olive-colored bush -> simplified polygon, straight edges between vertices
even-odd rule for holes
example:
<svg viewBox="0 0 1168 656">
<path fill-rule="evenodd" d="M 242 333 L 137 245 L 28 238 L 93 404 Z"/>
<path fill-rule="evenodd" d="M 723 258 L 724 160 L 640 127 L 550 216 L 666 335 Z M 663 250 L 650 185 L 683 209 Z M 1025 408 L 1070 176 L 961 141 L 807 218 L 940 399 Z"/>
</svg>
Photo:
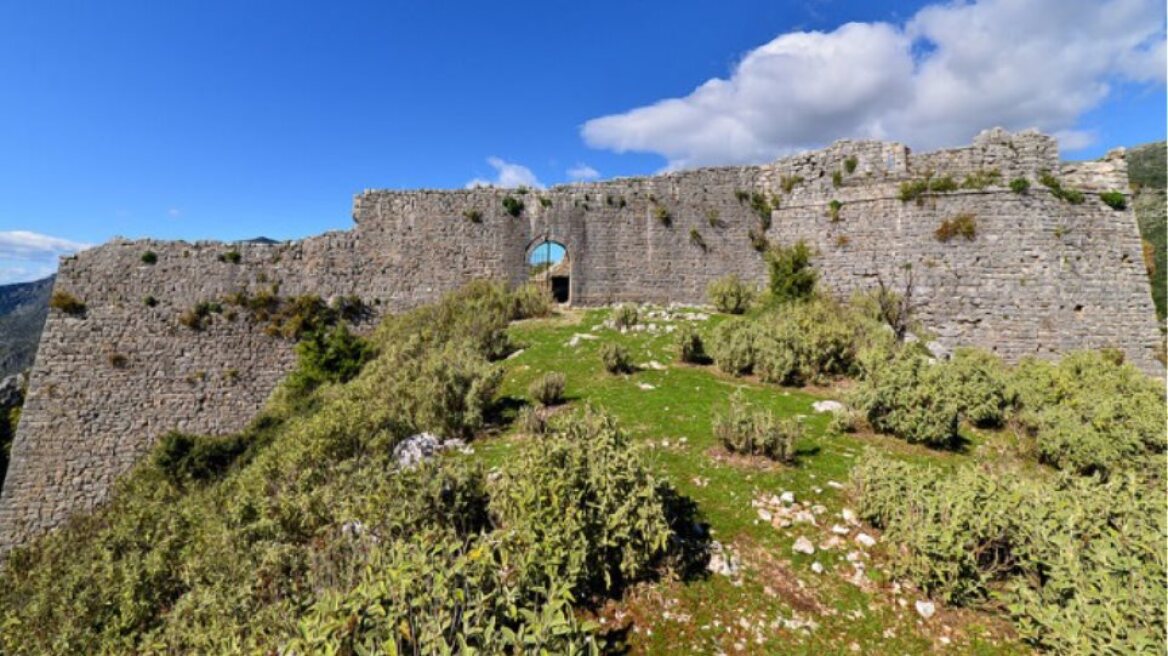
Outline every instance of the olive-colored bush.
<svg viewBox="0 0 1168 656">
<path fill-rule="evenodd" d="M 677 332 L 676 342 L 677 348 L 677 356 L 680 361 L 693 364 L 704 364 L 707 360 L 703 340 L 696 328 L 689 324 L 683 324 Z"/>
<path fill-rule="evenodd" d="M 730 274 L 710 282 L 707 288 L 707 296 L 718 311 L 730 314 L 743 314 L 748 310 L 756 295 L 754 288 L 744 282 L 736 274 Z"/>
<path fill-rule="evenodd" d="M 550 316 L 554 301 L 550 291 L 546 286 L 532 283 L 527 283 L 518 287 L 512 292 L 513 304 L 511 318 L 515 320 Z"/>
<path fill-rule="evenodd" d="M 716 415 L 713 421 L 714 435 L 728 452 L 746 455 L 760 455 L 780 462 L 793 462 L 795 454 L 795 442 L 802 434 L 802 425 L 794 418 L 778 418 L 769 411 L 754 411 L 749 408 L 740 394 L 735 394 L 726 410 Z"/>
<path fill-rule="evenodd" d="M 721 370 L 735 375 L 749 374 L 754 368 L 756 353 L 756 343 L 760 330 L 757 321 L 743 317 L 735 317 L 719 324 L 713 331 L 709 346 L 709 354 Z"/>
<path fill-rule="evenodd" d="M 52 293 L 49 303 L 49 307 L 53 309 L 58 310 L 72 316 L 84 316 L 87 308 L 85 303 L 81 301 L 74 295 L 64 290 L 57 290 Z"/>
<path fill-rule="evenodd" d="M 1106 476 L 1118 471 L 1136 469 L 1152 474 L 1162 473 L 1164 453 L 1168 448 L 1167 420 L 1162 384 L 1122 361 L 1122 356 L 1114 352 L 1084 351 L 1068 355 L 1056 364 L 1034 359 L 1022 360 L 1010 374 L 1007 395 L 1017 408 L 1016 422 L 1025 434 L 1033 437 L 1039 460 L 1058 468 L 1086 474 L 1097 473 Z"/>
<path fill-rule="evenodd" d="M 630 328 L 638 323 L 639 319 L 639 312 L 637 306 L 633 304 L 621 304 L 613 310 L 612 322 L 614 327 L 621 330 Z"/>
<path fill-rule="evenodd" d="M 628 351 L 623 345 L 610 342 L 606 342 L 600 346 L 599 354 L 603 365 L 606 371 L 613 374 L 622 373 L 631 373 L 634 369 L 631 357 Z"/>
<path fill-rule="evenodd" d="M 861 517 L 883 530 L 883 539 L 892 546 L 892 576 L 909 578 L 931 595 L 960 606 L 1002 600 L 1022 638 L 1039 648 L 1065 654 L 1108 653 L 1157 654 L 1163 651 L 1168 570 L 1163 541 L 1167 529 L 1164 490 L 1128 474 L 1102 483 L 1098 479 L 1063 476 L 1052 480 L 1024 478 L 1014 473 L 996 473 L 968 464 L 953 471 L 912 466 L 868 451 L 851 475 Z"/>
<path fill-rule="evenodd" d="M 559 372 L 550 372 L 542 375 L 532 382 L 528 388 L 528 394 L 531 399 L 542 406 L 552 406 L 563 402 L 566 378 L 564 374 Z"/>
<path fill-rule="evenodd" d="M 864 414 L 868 422 L 875 430 L 897 436 L 911 443 L 920 443 L 934 447 L 951 448 L 960 443 L 959 426 L 961 407 L 956 390 L 952 390 L 945 366 L 917 353 L 902 351 L 867 372 L 867 377 L 852 393 L 852 404 Z"/>
<path fill-rule="evenodd" d="M 754 369 L 763 381 L 789 385 L 800 385 L 810 382 L 825 382 L 832 377 L 853 373 L 856 354 L 858 331 L 863 329 L 846 308 L 827 299 L 813 299 L 805 302 L 789 304 L 760 318 L 760 328 L 755 341 Z"/>
</svg>

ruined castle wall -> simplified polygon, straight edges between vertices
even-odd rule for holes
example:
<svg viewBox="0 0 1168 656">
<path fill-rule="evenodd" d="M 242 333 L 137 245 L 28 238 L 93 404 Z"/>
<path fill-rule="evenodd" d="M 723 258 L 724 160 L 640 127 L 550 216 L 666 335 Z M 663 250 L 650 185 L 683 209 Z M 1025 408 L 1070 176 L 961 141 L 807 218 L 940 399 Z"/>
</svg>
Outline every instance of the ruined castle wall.
<svg viewBox="0 0 1168 656">
<path fill-rule="evenodd" d="M 431 301 L 475 277 L 520 282 L 526 278 L 528 251 L 546 238 L 566 245 L 571 261 L 571 302 L 581 306 L 623 301 L 701 303 L 709 281 L 732 272 L 761 286 L 766 280 L 766 264 L 748 234 L 770 220 L 765 236 L 774 245 L 804 240 L 813 246 L 824 286 L 840 294 L 873 288 L 878 276 L 893 286 L 903 283 L 903 265 L 912 265 L 920 317 L 944 345 L 978 345 L 1010 359 L 1104 345 L 1121 349 L 1146 372 L 1163 373 L 1152 355 L 1159 338 L 1133 214 L 1108 208 L 1096 195 L 1103 188 L 1126 189 L 1122 165 L 1114 162 L 1061 168 L 1053 138 L 988 130 L 970 147 L 915 156 L 901 144 L 848 140 L 759 167 L 726 167 L 536 190 L 368 191 L 354 199 L 354 228 L 296 242 L 270 245 L 139 241 L 115 241 L 63 261 L 55 289 L 71 292 L 89 306 L 83 319 L 51 311 L 41 342 L 0 505 L 0 553 L 104 500 L 114 482 L 169 429 L 222 435 L 242 428 L 294 364 L 292 346 L 244 320 L 218 316 L 199 333 L 181 325 L 177 317 L 200 302 L 277 286 L 280 294 L 358 295 L 379 315 Z M 993 168 L 1002 173 L 999 186 L 925 195 L 919 202 L 898 200 L 899 184 L 931 174 L 956 178 Z M 1063 176 L 1087 190 L 1085 203 L 1074 206 L 1056 198 L 1036 180 L 1042 170 Z M 941 221 L 965 213 L 975 217 L 977 236 L 940 242 L 934 234 Z M 1016 195 L 1004 185 L 1016 176 L 1031 179 L 1031 192 Z M 524 210 L 514 217 L 503 206 L 507 195 L 523 202 Z M 760 213 L 750 199 L 756 193 L 777 210 Z M 237 265 L 218 258 L 233 247 L 242 255 Z M 147 249 L 158 254 L 153 266 L 140 261 Z"/>
</svg>

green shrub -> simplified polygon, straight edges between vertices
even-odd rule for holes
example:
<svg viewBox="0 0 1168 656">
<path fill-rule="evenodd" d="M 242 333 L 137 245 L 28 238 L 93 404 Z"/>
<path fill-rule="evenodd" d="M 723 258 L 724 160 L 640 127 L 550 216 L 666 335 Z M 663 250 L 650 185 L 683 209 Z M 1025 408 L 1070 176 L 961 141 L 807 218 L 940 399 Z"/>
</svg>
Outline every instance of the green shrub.
<svg viewBox="0 0 1168 656">
<path fill-rule="evenodd" d="M 947 242 L 959 236 L 968 241 L 972 241 L 976 238 L 977 232 L 976 217 L 971 213 L 962 213 L 942 221 L 933 235 L 940 242 Z"/>
<path fill-rule="evenodd" d="M 837 188 L 842 186 L 843 180 L 843 173 L 838 170 L 832 172 L 832 182 L 833 188 Z"/>
<path fill-rule="evenodd" d="M 729 407 L 714 417 L 713 424 L 714 435 L 728 452 L 746 455 L 760 455 L 779 462 L 793 462 L 795 455 L 795 441 L 802 436 L 802 426 L 795 418 L 777 418 L 770 411 L 750 411 L 740 393 L 736 393 L 731 399 Z"/>
<path fill-rule="evenodd" d="M 236 250 L 233 249 L 217 255 L 218 261 L 233 264 L 239 264 L 242 258 L 241 254 Z"/>
<path fill-rule="evenodd" d="M 1011 181 L 1009 186 L 1012 192 L 1019 194 L 1024 194 L 1028 192 L 1030 188 L 1030 184 L 1029 180 L 1023 177 L 1019 177 L 1012 180 Z"/>
<path fill-rule="evenodd" d="M 755 345 L 760 331 L 758 325 L 755 321 L 742 317 L 735 317 L 716 325 L 711 337 L 709 352 L 720 370 L 736 375 L 742 375 L 750 373 L 754 369 L 756 349 Z"/>
<path fill-rule="evenodd" d="M 602 344 L 599 351 L 602 363 L 606 371 L 612 374 L 623 373 L 631 373 L 634 369 L 630 356 L 626 348 L 622 345 L 610 342 Z"/>
<path fill-rule="evenodd" d="M 696 328 L 688 324 L 683 324 L 677 332 L 676 342 L 677 346 L 677 356 L 680 361 L 695 364 L 703 364 L 707 360 L 702 339 Z"/>
<path fill-rule="evenodd" d="M 790 194 L 794 188 L 796 186 L 804 182 L 804 177 L 796 175 L 794 176 L 781 176 L 780 183 L 783 193 Z"/>
<path fill-rule="evenodd" d="M 1080 473 L 1108 476 L 1118 471 L 1133 470 L 1154 474 L 1163 469 L 1163 455 L 1168 448 L 1168 439 L 1164 427 L 1167 420 L 1161 385 L 1111 353 L 1094 351 L 1084 351 L 1067 355 L 1057 364 L 1031 359 L 1021 361 L 1011 373 L 1006 394 L 1018 409 L 1016 420 L 1023 432 L 1033 438 L 1038 458 L 1051 466 Z"/>
<path fill-rule="evenodd" d="M 509 215 L 516 218 L 520 216 L 524 209 L 524 205 L 523 201 L 510 195 L 505 195 L 501 202 L 504 209 Z"/>
<path fill-rule="evenodd" d="M 475 224 L 481 223 L 483 219 L 483 215 L 481 211 L 476 209 L 468 209 L 463 212 L 463 217 L 468 221 Z"/>
<path fill-rule="evenodd" d="M 1160 653 L 1165 626 L 1166 565 L 1162 539 L 1166 529 L 1163 492 L 1127 475 L 1105 483 L 1090 479 L 1025 480 L 1015 474 L 989 472 L 970 465 L 953 471 L 912 466 L 867 451 L 852 475 L 861 517 L 884 530 L 883 539 L 893 547 L 892 576 L 909 578 L 928 593 L 956 605 L 971 605 L 1001 598 L 1024 640 L 1039 648 L 1060 653 Z"/>
<path fill-rule="evenodd" d="M 297 368 L 288 376 L 287 385 L 298 392 L 306 393 L 323 384 L 346 382 L 356 377 L 364 366 L 374 355 L 371 345 L 365 340 L 349 331 L 346 325 L 342 323 L 327 329 L 315 330 L 303 336 L 296 346 L 298 361 Z"/>
<path fill-rule="evenodd" d="M 1122 210 L 1126 209 L 1127 205 L 1126 195 L 1120 191 L 1106 191 L 1099 194 L 1100 200 L 1110 207 L 1115 210 Z"/>
<path fill-rule="evenodd" d="M 955 180 L 950 176 L 946 175 L 946 176 L 931 179 L 928 184 L 928 190 L 932 192 L 937 192 L 941 193 L 954 191 L 958 189 L 958 186 Z"/>
<path fill-rule="evenodd" d="M 963 418 L 978 427 L 995 427 L 1003 425 L 1006 420 L 1010 405 L 1008 395 L 1008 375 L 1002 362 L 997 357 L 983 351 L 962 348 L 956 350 L 951 360 L 944 365 L 949 388 L 955 397 Z"/>
<path fill-rule="evenodd" d="M 198 303 L 192 308 L 185 311 L 180 315 L 178 320 L 180 324 L 194 331 L 202 331 L 211 323 L 213 314 L 218 314 L 222 313 L 222 307 L 219 303 L 208 301 L 203 301 Z"/>
<path fill-rule="evenodd" d="M 853 392 L 852 405 L 862 412 L 870 425 L 877 431 L 897 436 L 911 443 L 921 443 L 933 447 L 952 448 L 961 442 L 958 430 L 961 406 L 954 390 L 950 389 L 946 368 L 940 364 L 931 363 L 927 357 L 914 353 L 900 353 L 867 371 L 867 376 Z"/>
<path fill-rule="evenodd" d="M 918 180 L 908 181 L 901 183 L 899 190 L 898 198 L 903 202 L 914 201 L 919 201 L 922 196 L 929 190 L 929 181 L 927 180 Z"/>
<path fill-rule="evenodd" d="M 158 259 L 157 254 L 152 251 L 148 250 L 143 252 L 140 259 L 143 264 L 152 265 L 156 263 Z"/>
<path fill-rule="evenodd" d="M 718 311 L 730 314 L 743 314 L 748 310 L 756 295 L 755 290 L 744 282 L 735 274 L 731 274 L 711 281 L 707 287 L 707 296 Z"/>
<path fill-rule="evenodd" d="M 549 372 L 542 375 L 531 383 L 528 388 L 528 396 L 535 402 L 543 406 L 553 406 L 563 402 L 566 378 L 564 374 L 559 372 Z"/>
<path fill-rule="evenodd" d="M 751 207 L 757 215 L 761 226 L 764 231 L 768 229 L 771 225 L 771 214 L 774 208 L 771 203 L 767 198 L 765 194 L 755 192 L 751 194 L 750 201 Z"/>
<path fill-rule="evenodd" d="M 240 455 L 247 450 L 247 442 L 238 435 L 222 437 L 199 436 L 172 431 L 162 437 L 154 451 L 153 462 L 173 485 L 179 486 L 192 481 L 207 481 L 221 477 Z"/>
<path fill-rule="evenodd" d="M 540 436 L 545 435 L 550 431 L 549 413 L 547 408 L 527 405 L 520 409 L 516 419 L 517 424 L 521 427 L 525 434 L 533 436 Z"/>
<path fill-rule="evenodd" d="M 148 307 L 155 307 L 160 303 L 153 295 L 147 295 L 143 300 L 143 304 Z"/>
<path fill-rule="evenodd" d="M 750 193 L 744 190 L 735 190 L 734 195 L 737 201 L 741 204 L 746 202 L 750 197 Z"/>
<path fill-rule="evenodd" d="M 1071 204 L 1082 204 L 1085 198 L 1081 191 L 1064 188 L 1059 180 L 1048 171 L 1041 171 L 1039 181 L 1048 188 L 1053 196 Z"/>
<path fill-rule="evenodd" d="M 769 243 L 764 231 L 753 227 L 748 230 L 748 238 L 753 249 L 761 253 L 768 251 Z"/>
<path fill-rule="evenodd" d="M 55 290 L 50 297 L 49 307 L 60 311 L 71 316 L 80 317 L 85 315 L 87 308 L 85 304 L 69 292 L 62 290 Z"/>
<path fill-rule="evenodd" d="M 614 309 L 612 319 L 614 328 L 622 330 L 635 326 L 639 320 L 639 312 L 636 304 L 621 304 Z"/>
<path fill-rule="evenodd" d="M 780 304 L 809 298 L 813 294 L 818 274 L 810 265 L 811 251 L 804 241 L 800 241 L 789 247 L 773 247 L 767 253 L 770 284 L 770 293 L 772 302 Z"/>
<path fill-rule="evenodd" d="M 844 164 L 846 172 L 850 175 L 854 173 L 858 165 L 858 159 L 854 156 L 850 156 L 845 159 Z"/>
<path fill-rule="evenodd" d="M 615 593 L 629 583 L 645 577 L 666 552 L 672 533 L 661 486 L 626 436 L 609 417 L 588 411 L 537 443 L 531 443 L 505 472 L 491 498 L 491 511 L 503 527 L 514 536 L 515 578 L 533 587 L 543 587 L 550 581 L 562 580 L 577 598 Z"/>
<path fill-rule="evenodd" d="M 858 333 L 862 329 L 847 308 L 826 299 L 814 299 L 804 302 L 789 304 L 780 310 L 770 312 L 759 319 L 759 328 L 754 341 L 754 370 L 762 381 L 787 385 L 800 385 L 810 382 L 826 382 L 832 377 L 852 374 L 855 369 Z"/>
<path fill-rule="evenodd" d="M 961 187 L 965 189 L 972 189 L 981 190 L 1000 183 L 1002 175 L 999 169 L 994 168 L 992 169 L 984 169 L 968 174 L 962 182 Z"/>
<path fill-rule="evenodd" d="M 511 319 L 516 320 L 549 316 L 555 302 L 550 291 L 546 286 L 534 283 L 527 283 L 516 288 L 512 294 L 513 302 L 513 308 L 511 314 Z"/>
</svg>

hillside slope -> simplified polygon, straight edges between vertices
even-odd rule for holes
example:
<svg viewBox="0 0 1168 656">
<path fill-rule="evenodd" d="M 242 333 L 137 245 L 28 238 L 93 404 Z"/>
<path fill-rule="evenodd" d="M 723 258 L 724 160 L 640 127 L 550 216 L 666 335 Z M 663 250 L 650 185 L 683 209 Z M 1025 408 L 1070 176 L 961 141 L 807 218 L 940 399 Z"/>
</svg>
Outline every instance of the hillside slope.
<svg viewBox="0 0 1168 656">
<path fill-rule="evenodd" d="M 40 336 L 48 311 L 48 304 L 55 277 L 51 276 L 42 280 L 0 286 L 0 379 L 27 369 L 32 365 Z"/>
</svg>

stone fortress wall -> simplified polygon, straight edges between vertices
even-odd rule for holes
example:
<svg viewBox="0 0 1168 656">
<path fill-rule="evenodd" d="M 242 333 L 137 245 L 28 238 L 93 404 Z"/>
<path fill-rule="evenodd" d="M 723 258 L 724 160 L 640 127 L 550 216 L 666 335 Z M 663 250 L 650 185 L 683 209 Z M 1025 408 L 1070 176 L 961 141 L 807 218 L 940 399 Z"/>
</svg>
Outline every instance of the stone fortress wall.
<svg viewBox="0 0 1168 656">
<path fill-rule="evenodd" d="M 0 554 L 105 499 L 115 481 L 169 429 L 221 435 L 243 428 L 294 363 L 292 346 L 245 321 L 217 320 L 199 333 L 179 324 L 178 316 L 198 303 L 279 285 L 279 294 L 358 295 L 379 315 L 424 304 L 476 277 L 523 282 L 530 250 L 547 239 L 564 244 L 571 259 L 570 297 L 575 306 L 618 302 L 703 303 L 708 282 L 731 272 L 765 285 L 767 268 L 749 233 L 770 217 L 765 236 L 772 244 L 810 243 L 823 284 L 840 295 L 873 287 L 878 277 L 896 285 L 911 264 L 922 319 L 943 344 L 980 346 L 1012 360 L 1028 355 L 1047 357 L 1076 348 L 1115 346 L 1149 374 L 1164 372 L 1153 356 L 1160 340 L 1133 213 L 1113 210 L 1098 199 L 1099 191 L 1127 189 L 1126 167 L 1120 153 L 1098 162 L 1060 166 L 1056 141 L 1046 135 L 989 130 L 967 147 L 916 155 L 901 144 L 851 140 L 761 166 L 714 168 L 537 190 L 367 191 L 354 198 L 354 229 L 281 244 L 117 240 L 63 260 L 54 289 L 69 292 L 87 304 L 83 318 L 53 310 L 45 326 L 0 503 Z M 924 195 L 918 202 L 898 200 L 900 183 L 925 177 L 963 176 L 994 169 L 1002 174 L 994 186 Z M 941 221 L 965 213 L 976 217 L 977 238 L 939 242 L 933 235 Z M 1045 170 L 1085 193 L 1085 203 L 1072 206 L 1037 182 Z M 1022 176 L 1032 182 L 1028 194 L 1013 193 L 1007 183 Z M 525 204 L 516 217 L 503 208 L 507 195 Z M 751 194 L 767 199 L 772 212 L 752 207 Z M 219 258 L 232 248 L 240 253 L 238 264 Z M 152 266 L 140 258 L 148 250 L 158 255 Z"/>
</svg>

